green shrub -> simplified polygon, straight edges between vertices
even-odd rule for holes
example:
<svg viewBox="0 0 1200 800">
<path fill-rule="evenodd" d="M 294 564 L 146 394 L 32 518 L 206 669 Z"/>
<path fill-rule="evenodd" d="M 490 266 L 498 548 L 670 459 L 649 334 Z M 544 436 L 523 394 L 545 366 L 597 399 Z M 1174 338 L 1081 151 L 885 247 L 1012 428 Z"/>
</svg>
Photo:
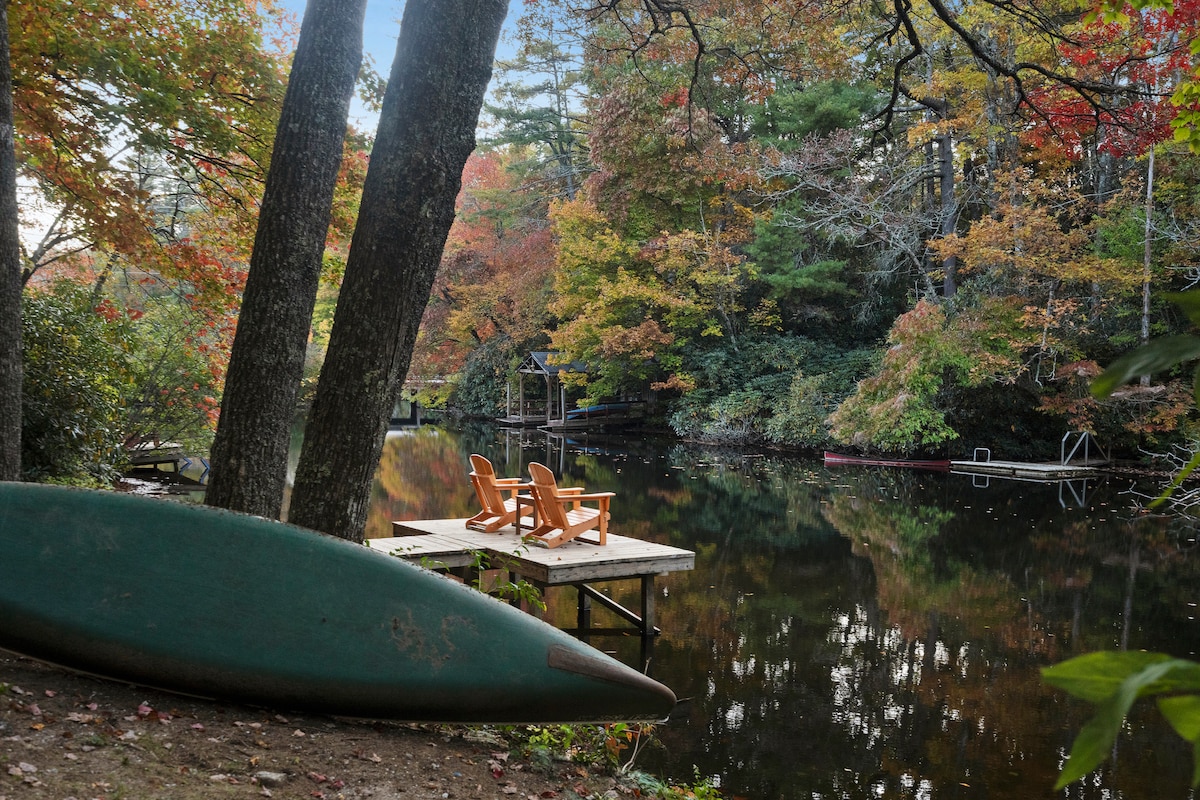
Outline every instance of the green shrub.
<svg viewBox="0 0 1200 800">
<path fill-rule="evenodd" d="M 189 452 L 206 453 L 211 445 L 219 411 L 220 386 L 219 373 L 224 368 L 224 357 L 216 356 L 217 367 L 211 354 L 221 346 L 196 326 L 187 307 L 168 298 L 148 305 L 135 321 L 125 323 L 131 336 L 130 369 L 130 385 L 123 430 L 126 438 L 156 439 L 180 444 Z"/>
<path fill-rule="evenodd" d="M 766 426 L 766 435 L 771 442 L 787 446 L 820 449 L 831 441 L 824 422 L 836 407 L 839 398 L 834 398 L 825 388 L 827 375 L 806 376 L 801 372 L 796 372 L 788 391 L 776 404 L 773 414 Z"/>
<path fill-rule="evenodd" d="M 497 417 L 503 410 L 505 399 L 505 387 L 512 366 L 511 341 L 507 337 L 497 336 L 490 339 L 472 352 L 465 363 L 449 398 L 441 401 L 470 416 L 483 417 Z M 435 399 L 424 393 L 421 398 L 429 407 L 435 407 Z"/>
<path fill-rule="evenodd" d="M 25 293 L 22 320 L 24 356 L 22 470 L 28 479 L 91 483 L 110 481 L 125 463 L 123 447 L 126 397 L 132 385 L 130 324 L 122 317 L 110 319 L 96 311 L 85 288 L 63 281 L 43 291 Z"/>
</svg>

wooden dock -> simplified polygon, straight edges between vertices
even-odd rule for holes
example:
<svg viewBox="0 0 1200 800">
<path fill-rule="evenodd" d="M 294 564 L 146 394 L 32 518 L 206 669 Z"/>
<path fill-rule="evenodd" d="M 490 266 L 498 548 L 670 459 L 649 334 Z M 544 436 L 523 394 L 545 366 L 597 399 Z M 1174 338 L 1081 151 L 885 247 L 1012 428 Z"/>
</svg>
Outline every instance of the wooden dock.
<svg viewBox="0 0 1200 800">
<path fill-rule="evenodd" d="M 691 551 L 608 533 L 606 545 L 601 546 L 576 539 L 551 550 L 522 540 L 510 525 L 495 533 L 485 533 L 465 528 L 465 518 L 393 522 L 394 537 L 370 539 L 367 544 L 375 549 L 402 557 L 416 564 L 444 570 L 470 578 L 476 569 L 477 553 L 486 556 L 489 568 L 507 570 L 513 581 L 525 579 L 543 591 L 549 586 L 575 586 L 578 594 L 578 629 L 571 632 L 582 634 L 625 633 L 628 629 L 593 628 L 590 624 L 591 603 L 596 602 L 633 625 L 644 638 L 659 632 L 654 625 L 654 581 L 657 575 L 694 569 L 695 554 Z M 627 609 L 592 587 L 591 582 L 634 580 L 641 581 L 641 607 L 639 611 Z"/>
<path fill-rule="evenodd" d="M 1107 462 L 1062 464 L 1053 462 L 1043 463 L 1018 462 L 989 460 L 985 461 L 964 460 L 960 461 L 952 460 L 950 463 L 951 471 L 956 473 L 1010 477 L 1049 481 L 1080 478 L 1098 474 L 1098 467 Z"/>
</svg>

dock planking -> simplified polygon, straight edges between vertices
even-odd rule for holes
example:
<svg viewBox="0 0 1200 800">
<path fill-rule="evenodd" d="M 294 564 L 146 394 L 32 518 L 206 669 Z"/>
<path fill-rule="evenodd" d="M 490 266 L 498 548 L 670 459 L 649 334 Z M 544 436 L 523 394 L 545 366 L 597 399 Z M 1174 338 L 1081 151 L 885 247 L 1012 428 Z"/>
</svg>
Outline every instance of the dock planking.
<svg viewBox="0 0 1200 800">
<path fill-rule="evenodd" d="M 465 518 L 393 522 L 394 537 L 368 539 L 369 546 L 416 563 L 454 570 L 472 568 L 477 554 L 483 552 L 492 568 L 503 568 L 543 589 L 550 586 L 574 585 L 579 589 L 580 627 L 584 629 L 585 603 L 594 599 L 635 625 L 644 636 L 653 635 L 653 584 L 655 576 L 694 569 L 695 553 L 688 550 L 608 533 L 606 546 L 599 546 L 580 537 L 552 550 L 522 541 L 514 527 L 506 527 L 495 533 L 485 533 L 465 528 Z M 599 596 L 588 583 L 640 579 L 642 583 L 642 613 L 637 615 Z"/>
<path fill-rule="evenodd" d="M 963 461 L 950 461 L 951 471 L 957 473 L 1014 477 L 1045 480 L 1059 480 L 1083 477 L 1098 474 L 1097 466 L 1102 466 L 1104 461 L 1097 465 L 1082 464 L 1037 463 L 1002 461 Z"/>
</svg>

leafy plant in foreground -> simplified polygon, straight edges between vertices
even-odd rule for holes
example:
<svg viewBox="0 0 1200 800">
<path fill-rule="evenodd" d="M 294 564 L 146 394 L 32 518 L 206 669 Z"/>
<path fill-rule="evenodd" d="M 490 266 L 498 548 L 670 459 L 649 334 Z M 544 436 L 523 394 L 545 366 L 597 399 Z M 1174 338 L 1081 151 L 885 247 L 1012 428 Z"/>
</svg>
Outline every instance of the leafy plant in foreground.
<svg viewBox="0 0 1200 800">
<path fill-rule="evenodd" d="M 1118 359 L 1093 381 L 1092 392 L 1098 398 L 1108 398 L 1120 386 L 1138 377 L 1172 369 L 1184 363 L 1200 360 L 1200 337 L 1191 333 L 1157 338 Z M 1166 296 L 1184 311 L 1193 325 L 1200 326 L 1200 290 L 1171 294 Z M 1178 473 L 1164 492 L 1151 505 L 1160 505 L 1200 464 L 1200 449 Z M 1193 399 L 1200 408 L 1200 364 L 1193 374 Z"/>
<path fill-rule="evenodd" d="M 1171 727 L 1193 747 L 1192 787 L 1200 786 L 1200 664 L 1160 653 L 1103 651 L 1080 656 L 1042 670 L 1044 681 L 1095 705 L 1096 711 L 1077 736 L 1055 787 L 1060 789 L 1081 778 L 1100 765 L 1110 752 L 1129 710 L 1138 699 L 1154 697 L 1159 710 Z M 1200 359 L 1200 336 L 1182 335 L 1156 339 L 1117 360 L 1093 382 L 1092 391 L 1097 398 L 1106 398 L 1127 381 Z M 1195 325 L 1200 325 L 1200 290 L 1170 296 Z M 1200 463 L 1199 450 L 1151 506 L 1163 503 Z M 1195 370 L 1194 398 L 1200 407 L 1200 368 Z"/>
<path fill-rule="evenodd" d="M 1096 706 L 1096 713 L 1077 735 L 1055 788 L 1060 789 L 1089 773 L 1109 755 L 1125 718 L 1138 698 L 1155 697 L 1158 709 L 1176 732 L 1192 745 L 1194 753 L 1192 786 L 1200 785 L 1200 664 L 1159 653 L 1102 651 L 1077 657 L 1042 670 L 1045 681 Z"/>
</svg>

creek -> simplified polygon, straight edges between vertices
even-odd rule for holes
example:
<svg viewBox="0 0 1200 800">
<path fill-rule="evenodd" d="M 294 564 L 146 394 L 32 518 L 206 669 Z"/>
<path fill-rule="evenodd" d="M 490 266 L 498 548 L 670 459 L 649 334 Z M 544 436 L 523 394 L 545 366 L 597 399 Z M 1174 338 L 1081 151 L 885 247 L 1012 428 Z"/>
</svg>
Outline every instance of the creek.
<svg viewBox="0 0 1200 800">
<path fill-rule="evenodd" d="M 1067 483 L 1035 483 L 883 468 L 824 467 L 819 461 L 764 453 L 734 453 L 661 441 L 582 437 L 570 440 L 529 431 L 425 426 L 390 433 L 377 476 L 367 536 L 388 536 L 392 519 L 465 518 L 477 510 L 467 475 L 471 451 L 489 456 L 501 476 L 523 475 L 530 460 L 548 464 L 565 484 L 614 491 L 612 531 L 696 551 L 696 569 L 658 578 L 657 621 L 662 630 L 649 651 L 649 673 L 673 688 L 682 701 L 669 720 L 655 728 L 655 745 L 638 753 L 636 767 L 680 780 L 710 779 L 727 796 L 754 800 L 848 798 L 1190 798 L 1191 752 L 1151 708 L 1134 714 L 1104 769 L 1057 794 L 1051 788 L 1075 734 L 1091 714 L 1089 708 L 1041 682 L 1039 668 L 1094 649 L 1149 649 L 1195 659 L 1200 648 L 1198 535 L 1184 520 L 1141 513 L 1129 479 L 1107 476 Z M 546 619 L 564 628 L 575 620 L 574 589 L 550 589 Z M 632 637 L 593 637 L 593 644 L 634 665 L 641 660 L 640 641 Z M 636 582 L 603 587 L 617 600 L 636 607 Z"/>
</svg>

